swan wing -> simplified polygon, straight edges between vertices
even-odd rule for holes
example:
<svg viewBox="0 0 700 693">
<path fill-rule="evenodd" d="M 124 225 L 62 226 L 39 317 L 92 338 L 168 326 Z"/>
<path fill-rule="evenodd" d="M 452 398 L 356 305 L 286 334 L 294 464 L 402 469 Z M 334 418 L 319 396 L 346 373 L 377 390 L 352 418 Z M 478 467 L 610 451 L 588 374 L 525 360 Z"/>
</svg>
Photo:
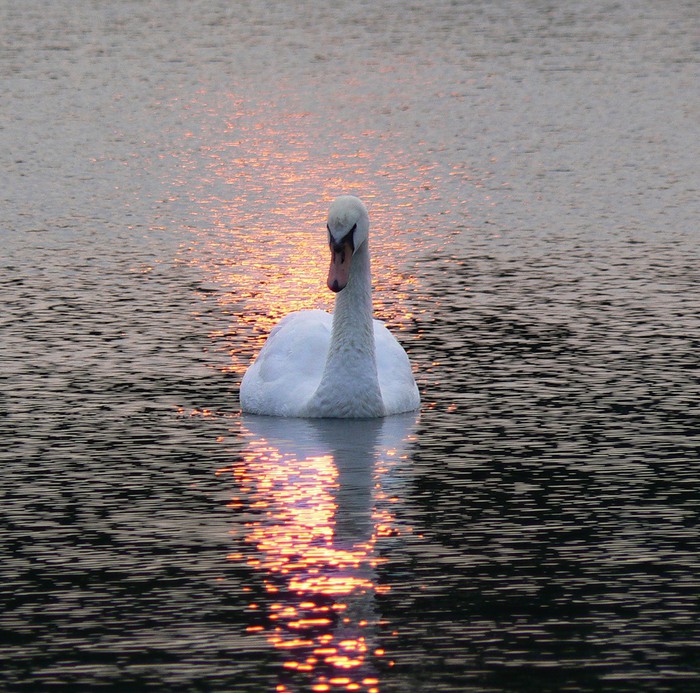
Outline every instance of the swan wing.
<svg viewBox="0 0 700 693">
<path fill-rule="evenodd" d="M 378 377 L 386 415 L 390 415 L 415 410 L 420 406 L 420 398 L 407 354 L 398 341 L 381 321 L 373 320 L 375 340 L 375 347 Z"/>
<path fill-rule="evenodd" d="M 284 317 L 272 331 L 254 362 L 246 372 L 241 383 L 240 394 L 241 406 L 244 412 L 277 416 L 298 416 L 320 383 L 329 347 L 333 316 L 321 310 L 305 310 L 292 313 Z"/>
</svg>

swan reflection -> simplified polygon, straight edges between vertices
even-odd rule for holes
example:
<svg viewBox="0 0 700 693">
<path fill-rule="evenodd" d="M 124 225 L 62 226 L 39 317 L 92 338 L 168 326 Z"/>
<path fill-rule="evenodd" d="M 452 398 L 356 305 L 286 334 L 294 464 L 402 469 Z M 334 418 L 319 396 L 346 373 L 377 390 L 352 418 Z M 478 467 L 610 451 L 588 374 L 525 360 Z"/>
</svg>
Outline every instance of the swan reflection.
<svg viewBox="0 0 700 693">
<path fill-rule="evenodd" d="M 244 527 L 244 542 L 250 546 L 246 563 L 260 572 L 269 599 L 255 608 L 266 611 L 251 631 L 262 633 L 270 644 L 284 653 L 285 677 L 276 690 L 345 690 L 378 691 L 378 678 L 372 662 L 383 654 L 375 642 L 380 619 L 374 595 L 390 588 L 378 582 L 378 538 L 399 532 L 389 506 L 395 490 L 388 490 L 396 481 L 391 472 L 398 465 L 406 464 L 406 450 L 418 420 L 415 413 L 404 415 L 372 420 L 288 419 L 243 415 L 241 432 L 246 443 L 242 464 L 234 469 L 243 496 L 233 501 L 251 515 Z M 234 560 L 244 559 L 241 554 L 232 556 Z"/>
</svg>

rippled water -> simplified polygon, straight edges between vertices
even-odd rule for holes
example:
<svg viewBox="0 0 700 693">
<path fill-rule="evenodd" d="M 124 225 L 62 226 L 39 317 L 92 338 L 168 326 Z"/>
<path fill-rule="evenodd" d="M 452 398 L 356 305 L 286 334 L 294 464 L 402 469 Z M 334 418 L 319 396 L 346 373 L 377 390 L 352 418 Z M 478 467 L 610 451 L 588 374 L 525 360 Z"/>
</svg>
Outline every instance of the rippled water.
<svg viewBox="0 0 700 693">
<path fill-rule="evenodd" d="M 253 691 L 688 691 L 700 685 L 699 375 L 700 311 L 698 66 L 700 15 L 696 2 L 436 2 L 424 7 L 388 1 L 327 7 L 311 4 L 151 2 L 27 2 L 0 6 L 2 84 L 0 248 L 0 459 L 3 471 L 0 522 L 0 681 L 3 689 L 92 688 Z M 239 379 L 273 323 L 292 308 L 332 306 L 325 284 L 324 220 L 329 199 L 341 192 L 357 193 L 371 209 L 376 312 L 396 330 L 415 367 L 424 405 L 419 415 L 369 422 L 286 421 L 238 414 Z"/>
</svg>

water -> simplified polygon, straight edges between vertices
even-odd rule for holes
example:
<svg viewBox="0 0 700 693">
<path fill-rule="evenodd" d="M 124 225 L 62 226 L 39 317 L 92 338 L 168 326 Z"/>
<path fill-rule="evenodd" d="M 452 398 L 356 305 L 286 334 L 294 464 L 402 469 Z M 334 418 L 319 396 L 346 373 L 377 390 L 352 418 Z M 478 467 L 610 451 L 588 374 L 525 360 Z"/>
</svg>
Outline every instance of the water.
<svg viewBox="0 0 700 693">
<path fill-rule="evenodd" d="M 335 8 L 307 4 L 152 2 L 3 4 L 0 9 L 2 90 L 0 251 L 2 462 L 0 668 L 3 689 L 92 688 L 253 691 L 398 691 L 693 690 L 700 681 L 698 481 L 700 311 L 698 71 L 700 15 L 695 2 L 563 3 L 351 3 Z M 241 375 L 274 322 L 291 309 L 332 305 L 325 288 L 324 221 L 329 200 L 341 191 L 359 194 L 371 209 L 376 312 L 393 327 L 412 358 L 424 402 L 420 415 L 375 422 L 302 422 L 239 416 L 237 392 Z"/>
</svg>

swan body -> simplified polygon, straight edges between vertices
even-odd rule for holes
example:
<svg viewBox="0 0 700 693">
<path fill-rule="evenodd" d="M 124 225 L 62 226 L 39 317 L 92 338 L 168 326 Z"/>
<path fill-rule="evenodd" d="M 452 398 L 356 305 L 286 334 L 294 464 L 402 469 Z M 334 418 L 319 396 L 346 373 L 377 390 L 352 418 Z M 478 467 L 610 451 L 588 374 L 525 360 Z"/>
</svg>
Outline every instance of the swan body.
<svg viewBox="0 0 700 693">
<path fill-rule="evenodd" d="M 330 207 L 327 224 L 331 257 L 327 286 L 337 294 L 333 315 L 320 310 L 302 310 L 287 315 L 273 329 L 255 361 L 247 370 L 241 383 L 240 399 L 243 412 L 286 417 L 372 418 L 412 411 L 419 407 L 420 397 L 406 352 L 383 323 L 372 318 L 370 260 L 368 239 L 369 221 L 367 210 L 357 197 L 341 196 Z"/>
</svg>

